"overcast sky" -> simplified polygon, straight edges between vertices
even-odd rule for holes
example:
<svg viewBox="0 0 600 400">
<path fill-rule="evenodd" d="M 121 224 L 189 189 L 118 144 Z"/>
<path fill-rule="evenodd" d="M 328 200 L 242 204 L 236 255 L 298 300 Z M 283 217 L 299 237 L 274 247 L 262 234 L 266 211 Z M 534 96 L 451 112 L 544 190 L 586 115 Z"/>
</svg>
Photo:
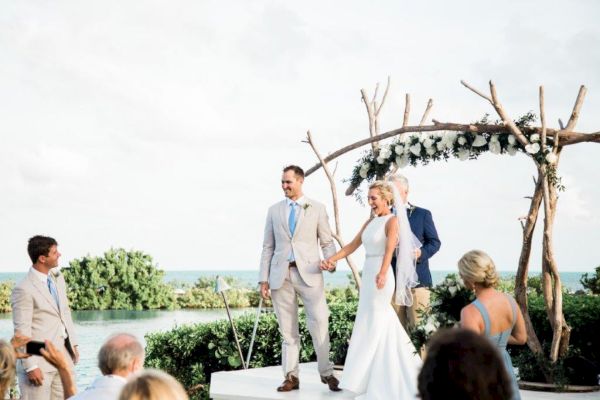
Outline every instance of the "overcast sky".
<svg viewBox="0 0 600 400">
<path fill-rule="evenodd" d="M 73 258 L 100 254 L 112 246 L 144 250 L 164 269 L 258 269 L 266 208 L 283 198 L 279 183 L 282 166 L 293 163 L 309 168 L 317 160 L 308 145 L 302 142 L 308 129 L 324 155 L 368 135 L 367 116 L 359 95 L 362 87 L 372 93 L 376 82 L 393 79 L 389 97 L 381 112 L 381 132 L 401 127 L 405 92 L 412 95 L 411 124 L 418 124 L 428 98 L 435 100 L 431 117 L 442 121 L 472 122 L 493 111 L 491 105 L 459 85 L 462 78 L 485 91 L 491 78 L 509 114 L 516 117 L 530 110 L 538 112 L 538 85 L 545 85 L 548 122 L 556 128 L 558 117 L 567 120 L 581 83 L 589 89 L 576 130 L 586 132 L 600 131 L 600 4 L 596 1 L 369 1 L 148 1 L 42 1 L 4 0 L 0 4 L 0 271 L 27 271 L 26 239 L 36 234 L 47 234 L 59 240 L 63 267 Z M 410 201 L 432 211 L 442 242 L 442 250 L 431 259 L 432 269 L 454 269 L 458 257 L 475 247 L 489 252 L 501 270 L 516 270 L 522 234 L 517 218 L 527 213 L 535 168 L 527 157 L 485 155 L 476 161 L 453 161 L 402 170 L 411 182 Z M 600 264 L 600 229 L 599 144 L 583 144 L 564 149 L 559 172 L 567 189 L 560 196 L 554 234 L 556 255 L 560 271 L 589 271 Z M 368 215 L 368 210 L 349 197 L 341 201 L 342 235 L 348 242 Z M 332 215 L 330 188 L 322 171 L 307 178 L 304 193 L 327 204 Z M 360 149 L 340 157 L 336 175 L 341 196 Z M 541 235 L 536 234 L 531 268 L 540 270 Z M 364 252 L 360 249 L 353 258 L 360 266 Z"/>
</svg>

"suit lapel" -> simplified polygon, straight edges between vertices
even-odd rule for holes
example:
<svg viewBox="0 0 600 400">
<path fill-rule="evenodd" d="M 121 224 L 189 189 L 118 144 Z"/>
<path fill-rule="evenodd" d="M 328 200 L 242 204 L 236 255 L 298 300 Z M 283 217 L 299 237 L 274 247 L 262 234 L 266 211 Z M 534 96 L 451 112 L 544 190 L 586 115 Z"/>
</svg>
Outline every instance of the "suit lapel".
<svg viewBox="0 0 600 400">
<path fill-rule="evenodd" d="M 55 301 L 46 285 L 44 285 L 31 271 L 28 276 L 33 285 L 41 294 L 44 298 L 59 315 L 60 313 Z"/>
<path fill-rule="evenodd" d="M 281 222 L 285 232 L 286 232 L 291 239 L 291 235 L 292 237 L 290 230 L 287 215 L 287 201 L 283 200 L 280 205 L 279 209 Z"/>
</svg>

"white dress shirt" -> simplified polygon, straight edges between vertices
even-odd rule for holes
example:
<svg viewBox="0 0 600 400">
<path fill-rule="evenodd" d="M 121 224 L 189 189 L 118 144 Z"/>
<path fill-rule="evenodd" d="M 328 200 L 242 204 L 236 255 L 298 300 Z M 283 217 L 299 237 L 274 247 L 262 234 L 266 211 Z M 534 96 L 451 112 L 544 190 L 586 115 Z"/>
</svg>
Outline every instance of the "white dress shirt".
<svg viewBox="0 0 600 400">
<path fill-rule="evenodd" d="M 68 399 L 71 400 L 118 400 L 121 391 L 127 382 L 126 378 L 116 375 L 104 375 L 98 377 L 83 391 Z"/>
</svg>

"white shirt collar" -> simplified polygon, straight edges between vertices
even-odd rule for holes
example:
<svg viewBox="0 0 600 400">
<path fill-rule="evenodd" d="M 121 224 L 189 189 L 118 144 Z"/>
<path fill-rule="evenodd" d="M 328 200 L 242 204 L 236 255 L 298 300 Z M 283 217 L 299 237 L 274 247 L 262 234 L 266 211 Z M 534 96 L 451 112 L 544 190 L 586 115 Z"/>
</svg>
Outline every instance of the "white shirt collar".
<svg viewBox="0 0 600 400">
<path fill-rule="evenodd" d="M 45 284 L 47 283 L 47 281 L 48 275 L 44 274 L 36 269 L 32 266 L 30 269 L 33 273 L 36 278 Z"/>
<path fill-rule="evenodd" d="M 294 202 L 301 206 L 306 202 L 305 196 L 303 195 Z M 286 197 L 286 203 L 288 207 L 293 201 L 290 199 Z"/>
</svg>

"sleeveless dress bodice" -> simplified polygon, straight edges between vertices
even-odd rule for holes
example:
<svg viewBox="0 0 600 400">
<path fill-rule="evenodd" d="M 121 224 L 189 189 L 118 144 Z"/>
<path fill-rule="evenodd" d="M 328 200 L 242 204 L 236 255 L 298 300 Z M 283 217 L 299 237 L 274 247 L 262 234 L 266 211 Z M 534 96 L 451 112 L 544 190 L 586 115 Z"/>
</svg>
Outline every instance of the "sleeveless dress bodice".
<svg viewBox="0 0 600 400">
<path fill-rule="evenodd" d="M 517 381 L 511 359 L 506 347 L 508 343 L 508 340 L 516 323 L 517 316 L 516 309 L 516 304 L 513 298 L 507 295 L 512 308 L 512 315 L 513 315 L 511 327 L 501 332 L 491 335 L 490 329 L 491 325 L 490 315 L 484 305 L 477 299 L 471 303 L 478 309 L 482 316 L 484 323 L 484 335 L 498 348 L 511 381 L 513 392 L 512 400 L 521 400 Z"/>
<path fill-rule="evenodd" d="M 392 214 L 372 219 L 362 232 L 361 239 L 366 251 L 365 262 L 363 268 L 358 308 L 340 385 L 344 389 L 355 393 L 358 399 L 380 400 L 399 399 L 414 399 L 417 394 L 417 376 L 421 366 L 421 359 L 406 332 L 400 323 L 391 303 L 395 287 L 395 279 L 391 267 L 387 271 L 385 287 L 378 289 L 374 279 L 381 269 L 386 245 L 385 226 Z"/>
</svg>

